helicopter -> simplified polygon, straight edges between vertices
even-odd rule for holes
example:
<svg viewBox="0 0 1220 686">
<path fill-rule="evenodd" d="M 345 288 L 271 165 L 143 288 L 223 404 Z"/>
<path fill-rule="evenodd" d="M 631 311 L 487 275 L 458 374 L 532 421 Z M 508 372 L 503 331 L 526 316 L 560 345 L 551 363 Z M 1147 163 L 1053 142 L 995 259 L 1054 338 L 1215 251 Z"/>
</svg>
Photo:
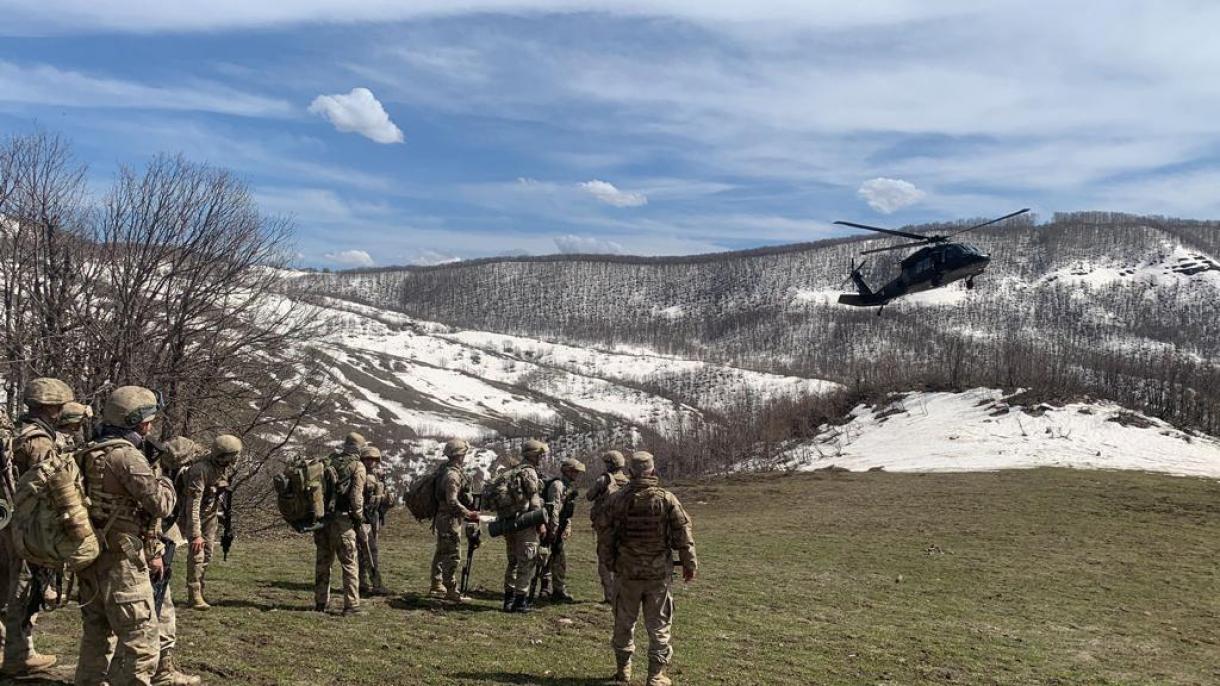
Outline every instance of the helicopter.
<svg viewBox="0 0 1220 686">
<path fill-rule="evenodd" d="M 920 246 L 924 246 L 900 261 L 900 274 L 878 290 L 871 290 L 860 272 L 868 260 L 856 265 L 853 259 L 848 279 L 854 281 L 858 294 L 841 294 L 838 299 L 839 304 L 862 307 L 879 306 L 878 315 L 886 304 L 899 297 L 939 287 L 964 279 L 968 289 L 974 289 L 974 277 L 982 273 L 990 263 L 990 255 L 967 243 L 950 241 L 953 237 L 1018 216 L 1031 210 L 1025 208 L 1009 214 L 944 235 L 924 235 L 843 221 L 833 223 L 912 239 L 916 242 L 863 251 L 862 255 Z"/>
</svg>

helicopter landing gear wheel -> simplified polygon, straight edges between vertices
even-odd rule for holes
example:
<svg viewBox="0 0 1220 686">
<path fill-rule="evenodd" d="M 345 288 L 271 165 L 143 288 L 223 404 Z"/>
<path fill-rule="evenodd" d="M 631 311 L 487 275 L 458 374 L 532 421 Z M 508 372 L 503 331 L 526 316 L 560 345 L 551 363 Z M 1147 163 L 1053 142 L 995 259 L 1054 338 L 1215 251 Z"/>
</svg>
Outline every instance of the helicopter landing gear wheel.
<svg viewBox="0 0 1220 686">
<path fill-rule="evenodd" d="M 974 282 L 973 277 L 971 277 L 966 280 L 966 286 L 968 290 L 973 290 L 975 286 Z"/>
</svg>

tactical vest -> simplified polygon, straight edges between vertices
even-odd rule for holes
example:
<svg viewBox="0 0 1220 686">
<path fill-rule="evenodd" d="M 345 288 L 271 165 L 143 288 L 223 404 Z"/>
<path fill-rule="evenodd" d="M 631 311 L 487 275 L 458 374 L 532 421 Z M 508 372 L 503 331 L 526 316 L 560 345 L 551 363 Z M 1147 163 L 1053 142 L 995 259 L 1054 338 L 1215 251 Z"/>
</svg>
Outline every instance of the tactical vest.
<svg viewBox="0 0 1220 686">
<path fill-rule="evenodd" d="M 611 495 L 626 486 L 631 479 L 621 469 L 616 472 L 607 472 L 606 474 L 609 478 L 606 490 L 591 504 L 589 516 L 591 520 L 596 522 Z"/>
<path fill-rule="evenodd" d="M 14 451 L 14 467 L 18 478 L 33 466 L 28 463 L 28 456 L 23 446 L 29 441 L 36 438 L 46 438 L 56 445 L 57 450 L 60 449 L 60 440 L 58 432 L 50 429 L 36 419 L 22 423 L 13 441 Z"/>
<path fill-rule="evenodd" d="M 330 458 L 330 462 L 335 474 L 335 507 L 338 512 L 346 513 L 350 511 L 354 470 L 354 466 L 360 463 L 358 455 L 339 452 L 334 454 Z"/>
<path fill-rule="evenodd" d="M 138 503 L 126 493 L 112 493 L 107 490 L 106 482 L 108 457 L 114 451 L 126 447 L 137 450 L 133 444 L 123 438 L 111 438 L 89 445 L 81 451 L 80 458 L 84 472 L 90 519 L 97 528 L 105 546 L 109 543 L 108 532 L 115 531 L 139 537 L 146 542 L 157 538 L 158 523 L 144 512 Z"/>
<path fill-rule="evenodd" d="M 664 490 L 656 486 L 651 486 L 629 494 L 619 531 L 619 543 L 636 556 L 647 557 L 663 555 L 668 556 L 669 546 L 669 514 Z"/>
</svg>

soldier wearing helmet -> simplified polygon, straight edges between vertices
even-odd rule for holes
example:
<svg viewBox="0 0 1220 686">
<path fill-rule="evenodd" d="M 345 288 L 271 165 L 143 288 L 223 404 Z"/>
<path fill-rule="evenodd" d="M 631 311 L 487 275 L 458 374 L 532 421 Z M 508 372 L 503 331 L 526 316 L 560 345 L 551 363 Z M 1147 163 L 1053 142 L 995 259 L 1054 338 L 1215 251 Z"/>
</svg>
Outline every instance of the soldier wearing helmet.
<svg viewBox="0 0 1220 686">
<path fill-rule="evenodd" d="M 337 556 L 342 571 L 344 595 L 344 615 L 361 614 L 359 588 L 358 537 L 363 537 L 363 529 L 356 531 L 364 522 L 364 493 L 367 474 L 358 454 L 366 442 L 362 435 L 353 431 L 345 437 L 341 449 L 328 457 L 329 466 L 337 476 L 336 511 L 323 528 L 313 532 L 316 550 L 315 567 L 315 610 L 325 612 L 329 602 L 331 569 Z"/>
<path fill-rule="evenodd" d="M 90 406 L 77 402 L 69 402 L 64 405 L 57 422 L 56 427 L 60 434 L 61 440 L 60 450 L 73 452 L 88 442 L 84 439 L 88 433 L 86 426 L 93 417 L 93 411 Z"/>
<path fill-rule="evenodd" d="M 435 550 L 431 565 L 431 580 L 430 595 L 454 602 L 465 600 L 460 593 L 456 577 L 456 572 L 461 563 L 460 542 L 463 522 L 477 523 L 479 519 L 478 511 L 474 509 L 471 494 L 471 479 L 464 469 L 464 464 L 471 447 L 464 439 L 452 439 L 445 444 L 443 453 L 447 460 L 434 479 L 435 497 L 438 507 L 432 524 L 437 537 Z"/>
<path fill-rule="evenodd" d="M 626 461 L 623 453 L 617 450 L 608 450 L 600 454 L 605 470 L 596 480 L 585 496 L 592 502 L 590 509 L 590 520 L 595 524 L 608 496 L 612 494 L 627 484 L 629 479 L 624 471 Z M 599 557 L 598 571 L 603 591 L 603 605 L 612 603 L 613 587 L 613 569 L 603 564 Z M 601 535 L 595 527 L 595 532 L 599 541 Z"/>
<path fill-rule="evenodd" d="M 540 537 L 546 534 L 546 525 L 542 524 L 537 528 L 505 533 L 507 563 L 504 582 L 505 591 L 504 610 L 511 612 L 527 612 L 531 610 L 528 593 L 538 562 Z M 541 497 L 541 481 L 538 469 L 542 459 L 549 451 L 547 444 L 537 440 L 528 440 L 521 447 L 521 463 L 515 468 L 518 472 L 513 480 L 512 486 L 517 493 L 515 500 L 519 503 L 513 509 L 499 512 L 500 519 L 508 519 L 528 511 L 541 509 L 543 505 Z"/>
<path fill-rule="evenodd" d="M 205 598 L 207 569 L 210 564 L 218 537 L 219 508 L 222 492 L 227 489 L 237 461 L 243 449 L 242 441 L 236 436 L 224 434 L 216 437 L 208 457 L 191 464 L 184 478 L 182 525 L 184 535 L 190 542 L 187 571 L 188 605 L 193 610 L 206 610 L 211 608 Z"/>
<path fill-rule="evenodd" d="M 364 493 L 364 550 L 359 558 L 360 592 L 362 596 L 387 595 L 391 592 L 383 585 L 379 553 L 379 532 L 384 523 L 384 514 L 392 505 L 382 478 L 382 452 L 376 447 L 367 443 L 359 449 L 360 461 L 365 466 L 366 478 Z"/>
<path fill-rule="evenodd" d="M 38 567 L 32 567 L 15 554 L 12 528 L 6 528 L 0 535 L 0 548 L 4 554 L 0 564 L 6 565 L 9 583 L 5 589 L 6 601 L 4 608 L 4 661 L 0 676 L 18 676 L 44 670 L 56 664 L 56 657 L 37 653 L 34 647 L 33 628 L 38 614 L 27 611 L 31 606 L 31 599 L 44 596 L 43 579 L 48 575 Z M 59 379 L 43 377 L 31 380 L 24 388 L 23 399 L 28 411 L 20 417 L 14 434 L 11 461 L 13 486 L 21 475 L 38 464 L 57 455 L 67 442 L 56 428 L 64 406 L 75 399 L 71 388 Z"/>
<path fill-rule="evenodd" d="M 540 554 L 540 595 L 549 594 L 551 601 L 571 603 L 576 601 L 567 591 L 567 561 L 565 540 L 570 537 L 576 497 L 575 483 L 586 470 L 585 464 L 569 457 L 561 462 L 560 477 L 549 479 L 543 486 L 542 496 L 547 514 L 546 525 L 546 535 L 541 539 Z"/>
<path fill-rule="evenodd" d="M 79 573 L 83 628 L 75 683 L 92 684 L 107 680 L 109 638 L 116 637 L 115 650 L 125 657 L 109 674 L 109 683 L 150 683 L 157 670 L 160 656 L 159 631 L 150 576 L 156 578 L 165 573 L 160 540 L 161 521 L 173 512 L 176 494 L 168 478 L 160 476 L 142 450 L 160 408 L 157 396 L 147 388 L 125 385 L 114 390 L 104 404 L 101 430 L 96 440 L 79 453 L 88 493 L 90 518 L 102 541 L 103 551 L 94 563 Z"/>
<path fill-rule="evenodd" d="M 613 680 L 629 683 L 634 645 L 634 628 L 642 608 L 649 639 L 647 686 L 668 686 L 672 681 L 664 674 L 674 654 L 670 643 L 673 603 L 670 588 L 673 573 L 672 550 L 678 554 L 686 583 L 694 580 L 697 568 L 691 521 L 676 497 L 660 486 L 652 454 L 640 451 L 633 454 L 630 463 L 630 481 L 626 486 L 608 497 L 597 522 L 600 531 L 598 554 L 615 572 L 613 647 L 616 654 L 617 670 Z"/>
</svg>

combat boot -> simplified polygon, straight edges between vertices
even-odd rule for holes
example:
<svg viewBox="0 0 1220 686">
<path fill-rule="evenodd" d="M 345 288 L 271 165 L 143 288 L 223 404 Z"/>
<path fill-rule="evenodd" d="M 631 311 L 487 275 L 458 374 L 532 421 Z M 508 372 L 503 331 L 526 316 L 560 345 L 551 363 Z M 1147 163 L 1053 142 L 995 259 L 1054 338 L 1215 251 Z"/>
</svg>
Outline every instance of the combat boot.
<svg viewBox="0 0 1220 686">
<path fill-rule="evenodd" d="M 564 590 L 556 589 L 552 591 L 550 598 L 552 602 L 561 603 L 575 603 L 576 599 Z"/>
<path fill-rule="evenodd" d="M 614 676 L 612 680 L 617 684 L 629 684 L 631 680 L 632 664 L 632 653 L 616 653 L 616 658 L 617 668 Z"/>
<path fill-rule="evenodd" d="M 202 584 L 198 583 L 188 583 L 188 604 L 191 610 L 209 610 L 211 607 L 205 600 L 203 595 Z"/>
<path fill-rule="evenodd" d="M 197 686 L 202 683 L 200 677 L 186 674 L 178 670 L 173 655 L 173 649 L 166 649 L 161 652 L 160 661 L 156 672 L 151 682 L 152 686 Z"/>
<path fill-rule="evenodd" d="M 545 597 L 550 595 L 550 579 L 545 577 L 541 579 L 538 591 L 538 597 Z"/>
<path fill-rule="evenodd" d="M 351 616 L 364 614 L 364 609 L 360 606 L 350 606 L 344 608 L 342 612 L 342 616 Z"/>
<path fill-rule="evenodd" d="M 468 597 L 462 595 L 456 587 L 448 588 L 446 588 L 445 600 L 449 602 L 461 603 L 469 599 Z"/>
<path fill-rule="evenodd" d="M 442 581 L 437 580 L 432 580 L 428 594 L 432 597 L 442 597 L 447 593 Z"/>
<path fill-rule="evenodd" d="M 650 659 L 649 664 L 649 675 L 645 686 L 671 686 L 672 682 L 665 674 L 666 665 Z"/>
<path fill-rule="evenodd" d="M 44 671 L 57 664 L 57 656 L 43 655 L 36 652 L 32 652 L 23 658 L 10 660 L 6 657 L 3 665 L 0 669 L 0 675 L 10 677 L 23 676 Z"/>
<path fill-rule="evenodd" d="M 511 612 L 516 613 L 528 613 L 534 611 L 529 601 L 527 594 L 523 593 L 516 593 L 512 602 Z"/>
<path fill-rule="evenodd" d="M 502 611 L 507 613 L 512 611 L 512 609 L 514 598 L 514 592 L 510 590 L 506 590 L 504 594 Z"/>
</svg>

